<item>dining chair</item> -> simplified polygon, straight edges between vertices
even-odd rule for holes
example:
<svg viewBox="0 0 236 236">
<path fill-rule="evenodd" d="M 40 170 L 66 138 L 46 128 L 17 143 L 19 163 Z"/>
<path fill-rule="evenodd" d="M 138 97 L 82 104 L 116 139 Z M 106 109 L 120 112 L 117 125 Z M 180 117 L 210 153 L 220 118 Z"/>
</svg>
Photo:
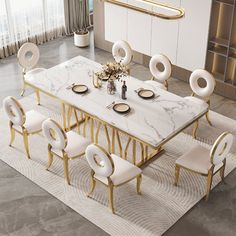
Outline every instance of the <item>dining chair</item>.
<svg viewBox="0 0 236 236">
<path fill-rule="evenodd" d="M 45 121 L 43 122 L 42 127 L 43 133 L 46 138 L 48 142 L 48 164 L 47 171 L 52 166 L 54 156 L 58 157 L 63 160 L 64 166 L 64 175 L 67 182 L 70 186 L 69 168 L 68 165 L 69 160 L 73 160 L 76 158 L 82 157 L 85 153 L 86 148 L 90 143 L 90 141 L 82 136 L 71 130 L 72 131 L 65 132 L 57 122 L 49 118 Z"/>
<path fill-rule="evenodd" d="M 9 96 L 5 98 L 3 102 L 3 106 L 4 110 L 10 121 L 9 123 L 10 127 L 10 131 L 11 137 L 9 146 L 13 146 L 12 145 L 15 139 L 15 134 L 16 132 L 22 135 L 23 137 L 25 150 L 28 158 L 30 159 L 29 147 L 28 140 L 28 136 L 31 135 L 41 132 L 42 129 L 41 129 L 43 121 L 47 118 L 35 110 L 32 110 L 25 112 L 23 108 L 19 102 L 14 98 Z"/>
<path fill-rule="evenodd" d="M 130 46 L 127 42 L 123 40 L 119 40 L 113 44 L 112 50 L 112 54 L 114 58 L 117 63 L 121 63 L 122 65 L 127 66 L 131 63 L 133 57 L 132 50 Z"/>
<path fill-rule="evenodd" d="M 144 81 L 147 83 L 154 86 L 157 86 L 162 89 L 167 90 L 168 90 L 168 81 L 167 81 L 170 77 L 171 76 L 172 68 L 170 60 L 164 55 L 160 54 L 157 54 L 152 57 L 149 63 L 149 68 L 152 75 L 152 77 L 150 80 Z M 159 64 L 163 66 L 164 69 L 162 70 L 161 71 L 158 67 Z"/>
<path fill-rule="evenodd" d="M 190 84 L 190 86 L 193 92 L 191 96 L 184 97 L 194 103 L 196 103 L 202 106 L 208 106 L 208 111 L 205 116 L 206 116 L 206 119 L 210 126 L 212 126 L 212 124 L 209 117 L 210 101 L 210 97 L 212 94 L 214 90 L 216 83 L 214 78 L 212 74 L 207 71 L 203 69 L 198 69 L 194 71 L 193 71 L 191 75 L 189 80 Z M 193 131 L 193 137 L 196 138 L 196 133 L 198 126 L 198 121 L 196 121 L 195 124 Z M 204 80 L 206 84 L 206 86 L 205 87 L 201 87 L 198 83 L 200 78 Z"/>
<path fill-rule="evenodd" d="M 226 158 L 232 146 L 233 142 L 233 135 L 227 132 L 224 132 L 219 136 L 210 150 L 202 146 L 198 145 L 193 148 L 176 160 L 175 165 L 176 163 L 175 172 L 175 185 L 177 186 L 179 178 L 180 172 L 180 168 L 183 168 L 187 170 L 207 177 L 207 188 L 206 195 L 205 199 L 208 200 L 211 188 L 213 176 L 217 173 L 220 172 L 221 179 L 224 180 L 224 175 L 226 163 Z"/>
<path fill-rule="evenodd" d="M 37 65 L 40 55 L 40 53 L 38 47 L 34 43 L 28 42 L 26 43 L 24 43 L 20 48 L 17 55 L 18 61 L 20 65 L 22 68 L 23 88 L 21 94 L 21 96 L 23 96 L 25 92 L 26 86 L 25 80 L 28 76 L 39 73 L 47 69 L 43 68 L 35 68 L 36 64 Z M 38 104 L 40 104 L 40 98 L 39 91 L 37 90 L 35 90 L 37 98 Z"/>
<path fill-rule="evenodd" d="M 89 197 L 95 189 L 96 181 L 98 181 L 108 187 L 109 202 L 109 206 L 113 214 L 114 212 L 113 195 L 113 191 L 114 187 L 118 187 L 136 178 L 137 182 L 136 188 L 138 194 L 141 194 L 140 188 L 141 184 L 142 177 L 142 173 L 141 169 L 127 161 L 114 154 L 110 154 L 103 148 L 96 144 L 92 144 L 87 147 L 86 152 L 86 158 L 88 163 L 92 170 L 91 173 L 91 187 L 87 197 Z"/>
</svg>

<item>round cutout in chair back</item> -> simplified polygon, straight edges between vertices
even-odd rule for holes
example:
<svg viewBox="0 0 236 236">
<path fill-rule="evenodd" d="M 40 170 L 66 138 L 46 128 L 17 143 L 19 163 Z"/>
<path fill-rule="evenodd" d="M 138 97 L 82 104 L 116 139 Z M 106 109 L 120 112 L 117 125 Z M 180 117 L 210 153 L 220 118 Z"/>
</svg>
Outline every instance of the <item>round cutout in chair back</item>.
<svg viewBox="0 0 236 236">
<path fill-rule="evenodd" d="M 50 119 L 45 120 L 42 125 L 42 130 L 44 135 L 47 139 L 50 145 L 54 148 L 58 150 L 63 150 L 67 145 L 67 137 L 65 133 L 62 129 L 59 124 L 58 124 L 54 121 Z"/>
<path fill-rule="evenodd" d="M 171 75 L 171 64 L 168 58 L 165 56 L 161 54 L 157 54 L 152 57 L 149 63 L 149 65 L 150 71 L 153 77 L 162 82 L 166 81 Z M 162 64 L 164 68 L 164 70 L 162 71 L 157 68 L 158 64 Z"/>
<path fill-rule="evenodd" d="M 25 122 L 25 114 L 23 109 L 18 101 L 12 97 L 8 96 L 10 97 L 6 97 L 3 102 L 3 107 L 8 117 L 13 124 L 18 126 L 22 126 Z"/>
<path fill-rule="evenodd" d="M 126 66 L 131 62 L 132 58 L 132 50 L 130 46 L 126 41 L 121 40 L 114 43 L 112 49 L 112 53 L 114 58 L 117 63 L 121 63 L 122 65 Z M 121 55 L 121 51 L 123 50 L 125 55 Z"/>
<path fill-rule="evenodd" d="M 20 48 L 17 55 L 19 62 L 19 63 L 23 68 L 30 69 L 34 67 L 35 67 L 38 62 L 40 55 L 40 53 L 38 47 L 33 43 L 32 43 L 26 42 L 28 43 L 24 43 Z"/>
<path fill-rule="evenodd" d="M 86 150 L 86 158 L 90 166 L 96 174 L 103 177 L 107 177 L 111 176 L 114 170 L 114 165 L 112 160 L 109 154 L 104 150 L 100 147 L 94 144 L 92 144 L 88 146 Z"/>
<path fill-rule="evenodd" d="M 218 137 L 213 146 L 210 153 L 211 157 L 212 164 L 217 165 L 221 163 L 225 158 L 229 152 L 232 146 L 233 142 L 233 136 L 231 133 L 225 132 Z"/>
<path fill-rule="evenodd" d="M 191 74 L 190 79 L 190 86 L 193 92 L 197 95 L 201 97 L 208 97 L 213 93 L 215 86 L 215 80 L 212 74 L 211 75 L 208 71 L 201 69 L 197 69 Z M 198 83 L 198 81 L 201 77 L 206 82 L 206 86 L 204 87 L 200 87 Z"/>
</svg>

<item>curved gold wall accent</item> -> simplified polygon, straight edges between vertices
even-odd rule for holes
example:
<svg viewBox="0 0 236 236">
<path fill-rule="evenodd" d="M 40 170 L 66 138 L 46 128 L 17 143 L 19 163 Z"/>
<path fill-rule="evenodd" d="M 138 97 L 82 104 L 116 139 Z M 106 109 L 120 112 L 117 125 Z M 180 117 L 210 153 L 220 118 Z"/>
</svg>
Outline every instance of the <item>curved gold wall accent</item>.
<svg viewBox="0 0 236 236">
<path fill-rule="evenodd" d="M 162 14 L 164 13 L 158 13 L 151 10 L 150 10 L 127 3 L 124 3 L 118 0 L 103 0 L 106 2 L 117 5 L 123 7 L 140 12 L 146 14 L 156 17 L 163 18 L 161 19 L 171 20 L 178 19 L 183 17 L 185 13 L 184 9 L 171 6 L 167 4 L 162 3 L 158 3 L 152 0 L 140 0 L 140 2 L 143 2 L 153 6 L 168 10 L 174 12 L 176 12 L 176 14 L 172 15 Z"/>
</svg>

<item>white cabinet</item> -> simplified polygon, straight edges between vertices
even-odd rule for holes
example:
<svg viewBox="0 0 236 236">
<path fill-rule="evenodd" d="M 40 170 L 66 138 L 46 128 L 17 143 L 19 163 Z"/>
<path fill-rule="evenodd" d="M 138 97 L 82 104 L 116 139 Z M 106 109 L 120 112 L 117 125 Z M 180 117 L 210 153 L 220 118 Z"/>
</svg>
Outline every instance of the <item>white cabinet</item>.
<svg viewBox="0 0 236 236">
<path fill-rule="evenodd" d="M 168 20 L 155 17 L 152 17 L 152 27 L 151 48 L 151 56 L 156 55 L 154 54 L 160 53 L 166 55 L 170 60 L 172 64 L 176 64 L 177 49 L 178 37 L 178 33 L 179 21 L 177 20 Z M 168 0 L 164 3 L 169 4 L 178 7 L 180 6 L 180 0 Z M 165 9 L 161 9 L 156 7 L 153 7 L 153 11 L 156 12 L 160 13 L 171 14 L 171 12 L 167 12 Z"/>
<path fill-rule="evenodd" d="M 185 17 L 179 20 L 179 32 L 177 52 L 177 66 L 187 69 L 192 71 L 198 68 L 204 68 L 205 66 L 206 54 L 208 38 L 209 25 L 210 19 L 211 6 L 212 0 L 181 0 L 181 5 L 185 10 Z"/>
<path fill-rule="evenodd" d="M 152 17 L 149 15 L 129 9 L 128 12 L 128 26 L 127 30 L 128 30 L 127 38 L 129 43 L 134 50 L 147 55 L 150 55 L 151 49 L 151 25 Z M 142 7 L 146 9 L 151 10 L 152 6 L 143 2 L 135 0 L 128 0 L 128 3 L 133 5 L 135 6 Z"/>
<path fill-rule="evenodd" d="M 112 42 L 122 39 L 127 41 L 131 45 L 132 49 L 143 54 L 151 56 L 158 53 L 161 53 L 167 56 L 173 64 L 188 70 L 192 71 L 198 68 L 204 68 L 205 65 L 209 26 L 212 0 L 165 0 L 164 3 L 177 7 L 182 7 L 185 11 L 185 15 L 183 18 L 174 20 L 168 20 L 153 16 L 109 3 L 105 3 L 105 39 Z M 139 7 L 160 13 L 176 14 L 165 8 L 158 8 L 152 4 L 148 4 L 139 0 L 119 0 L 138 7 Z"/>
<path fill-rule="evenodd" d="M 113 4 L 107 3 L 105 2 L 105 28 L 105 39 L 109 41 L 114 42 L 118 40 L 127 40 L 127 9 Z M 122 2 L 127 2 L 127 0 L 119 0 Z"/>
</svg>

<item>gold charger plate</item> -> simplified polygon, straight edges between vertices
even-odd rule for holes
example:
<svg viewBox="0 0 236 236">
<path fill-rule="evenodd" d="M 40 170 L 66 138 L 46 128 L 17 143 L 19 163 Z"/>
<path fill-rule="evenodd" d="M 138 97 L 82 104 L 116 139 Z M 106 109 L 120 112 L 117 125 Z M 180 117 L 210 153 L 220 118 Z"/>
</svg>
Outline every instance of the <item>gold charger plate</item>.
<svg viewBox="0 0 236 236">
<path fill-rule="evenodd" d="M 118 113 L 126 113 L 130 111 L 130 106 L 128 104 L 124 103 L 118 103 L 113 106 L 113 110 L 117 112 Z"/>
<path fill-rule="evenodd" d="M 152 90 L 146 89 L 142 89 L 138 91 L 138 95 L 142 98 L 144 99 L 148 99 L 153 98 L 155 94 L 154 93 Z"/>
<path fill-rule="evenodd" d="M 86 93 L 88 91 L 88 87 L 86 85 L 78 84 L 80 85 L 75 85 L 72 87 L 72 91 L 78 94 Z"/>
</svg>

